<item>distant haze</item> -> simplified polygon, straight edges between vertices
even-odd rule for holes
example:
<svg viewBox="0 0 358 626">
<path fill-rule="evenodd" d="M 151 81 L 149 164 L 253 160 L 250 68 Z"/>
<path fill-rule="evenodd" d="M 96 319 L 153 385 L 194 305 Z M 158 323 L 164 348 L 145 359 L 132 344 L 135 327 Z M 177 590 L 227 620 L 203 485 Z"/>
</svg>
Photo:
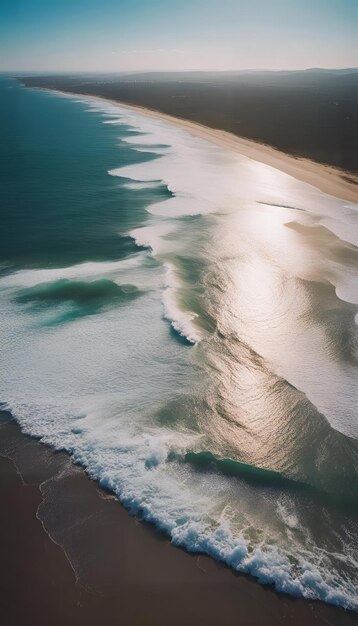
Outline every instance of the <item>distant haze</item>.
<svg viewBox="0 0 358 626">
<path fill-rule="evenodd" d="M 352 67 L 358 65 L 358 47 L 355 40 L 355 31 L 358 20 L 358 0 L 101 0 L 2 0 L 0 8 L 0 71 L 87 71 L 188 70 L 295 69 L 310 67 Z"/>
</svg>

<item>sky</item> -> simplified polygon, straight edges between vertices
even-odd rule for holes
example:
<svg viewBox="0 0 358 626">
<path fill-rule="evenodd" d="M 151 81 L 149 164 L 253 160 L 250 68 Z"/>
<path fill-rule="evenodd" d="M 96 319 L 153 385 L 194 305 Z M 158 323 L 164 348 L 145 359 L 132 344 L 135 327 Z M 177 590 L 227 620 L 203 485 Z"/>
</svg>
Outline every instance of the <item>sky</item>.
<svg viewBox="0 0 358 626">
<path fill-rule="evenodd" d="M 0 0 L 0 71 L 30 72 L 35 71 L 73 72 L 87 71 L 198 70 L 283 69 L 302 69 L 310 67 L 341 68 L 358 66 L 358 48 L 356 35 L 358 20 L 358 0 Z"/>
</svg>

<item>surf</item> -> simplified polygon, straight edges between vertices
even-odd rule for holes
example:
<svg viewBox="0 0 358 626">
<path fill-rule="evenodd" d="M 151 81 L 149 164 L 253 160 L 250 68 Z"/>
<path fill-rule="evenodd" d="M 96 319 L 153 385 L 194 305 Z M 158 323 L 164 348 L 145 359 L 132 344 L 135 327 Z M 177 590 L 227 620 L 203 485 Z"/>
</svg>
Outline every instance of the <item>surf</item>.
<svg viewBox="0 0 358 626">
<path fill-rule="evenodd" d="M 6 251 L 7 268 L 1 277 L 3 372 L 0 395 L 25 432 L 58 449 L 66 449 L 91 477 L 116 494 L 131 514 L 141 517 L 165 531 L 173 543 L 193 552 L 203 552 L 286 593 L 357 609 L 355 566 L 357 557 L 352 540 L 357 518 L 345 510 L 338 498 L 334 503 L 316 497 L 317 492 L 351 499 L 357 483 L 356 408 L 354 350 L 356 334 L 354 303 L 339 303 L 333 285 L 343 285 L 349 267 L 354 278 L 356 270 L 342 233 L 354 238 L 352 205 L 342 210 L 342 203 L 271 168 L 219 148 L 158 120 L 98 101 L 27 92 L 44 110 L 55 108 L 58 132 L 63 134 L 74 109 L 93 145 L 103 145 L 102 158 L 85 148 L 92 177 L 80 194 L 81 169 L 75 167 L 84 146 L 75 146 L 71 187 L 79 192 L 75 204 L 60 214 L 58 233 L 41 230 L 43 215 L 33 195 L 33 240 L 44 239 L 43 249 L 20 256 L 18 250 Z M 330 258 L 311 236 L 314 219 L 330 228 Z M 73 317 L 65 323 L 48 324 L 49 316 L 68 314 Z M 300 227 L 287 227 L 294 213 Z M 82 244 L 72 250 L 73 233 Z M 339 470 L 331 459 L 339 458 Z"/>
</svg>

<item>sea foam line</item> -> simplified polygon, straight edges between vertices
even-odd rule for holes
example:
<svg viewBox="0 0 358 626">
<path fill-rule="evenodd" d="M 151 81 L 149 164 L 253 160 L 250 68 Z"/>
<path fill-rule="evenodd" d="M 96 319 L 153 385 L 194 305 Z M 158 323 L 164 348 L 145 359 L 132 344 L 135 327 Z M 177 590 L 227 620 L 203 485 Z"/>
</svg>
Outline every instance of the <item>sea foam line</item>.
<svg viewBox="0 0 358 626">
<path fill-rule="evenodd" d="M 201 336 L 193 324 L 194 320 L 199 317 L 196 313 L 188 311 L 184 312 L 181 310 L 177 303 L 177 294 L 180 286 L 175 274 L 174 266 L 173 266 L 167 262 L 164 263 L 165 273 L 165 286 L 162 300 L 164 308 L 164 318 L 170 321 L 172 328 L 191 343 L 195 345 L 201 341 Z"/>
<path fill-rule="evenodd" d="M 193 552 L 205 552 L 229 565 L 234 569 L 254 575 L 263 583 L 273 583 L 277 590 L 309 598 L 318 598 L 333 604 L 339 604 L 348 608 L 357 608 L 357 599 L 354 587 L 327 572 L 323 575 L 316 566 L 303 559 L 294 567 L 288 558 L 276 549 L 263 546 L 251 550 L 243 536 L 234 535 L 226 522 L 222 522 L 214 529 L 205 522 L 208 502 L 204 495 L 201 502 L 196 501 L 198 508 L 194 511 L 192 494 L 184 495 L 184 484 L 178 485 L 168 478 L 166 458 L 167 446 L 162 440 L 155 440 L 151 437 L 125 437 L 125 433 L 120 433 L 120 442 L 114 443 L 112 435 L 107 443 L 98 441 L 102 431 L 98 428 L 91 432 L 91 428 L 76 429 L 72 419 L 73 430 L 59 429 L 58 436 L 48 435 L 43 439 L 52 445 L 69 450 L 75 460 L 83 465 L 91 476 L 112 489 L 132 513 L 140 514 L 167 532 L 174 544 L 180 545 Z M 40 427 L 35 425 L 33 419 L 29 429 L 43 435 Z M 164 291 L 171 288 L 172 282 L 176 278 L 173 272 Z M 168 481 L 161 483 L 158 476 L 160 469 Z M 26 417 L 22 411 L 21 423 L 26 424 Z M 33 418 L 39 414 L 37 408 Z"/>
<path fill-rule="evenodd" d="M 193 439 L 185 434 L 175 433 L 163 428 L 159 436 L 146 432 L 136 435 L 122 430 L 120 440 L 113 441 L 113 433 L 104 431 L 98 439 L 99 431 L 87 428 L 91 422 L 79 420 L 80 428 L 74 428 L 77 420 L 71 419 L 72 428 L 67 428 L 65 432 L 56 419 L 56 425 L 52 434 L 44 435 L 41 427 L 26 417 L 26 407 L 18 410 L 10 405 L 10 409 L 19 421 L 26 433 L 42 437 L 41 441 L 59 449 L 67 449 L 75 462 L 81 465 L 92 479 L 98 480 L 100 485 L 114 493 L 131 514 L 152 523 L 167 534 L 173 544 L 193 553 L 204 553 L 226 564 L 234 571 L 254 576 L 260 584 L 272 584 L 277 591 L 312 600 L 318 599 L 327 603 L 358 611 L 358 600 L 354 582 L 341 579 L 338 574 L 324 570 L 324 554 L 315 556 L 319 563 L 323 558 L 323 569 L 308 560 L 309 555 L 295 554 L 295 562 L 275 546 L 262 544 L 252 548 L 243 534 L 234 534 L 227 519 L 221 519 L 214 528 L 206 519 L 209 509 L 205 490 L 201 489 L 204 495 L 193 494 L 171 474 L 168 465 L 168 456 L 172 446 L 178 447 L 178 434 L 183 448 Z"/>
</svg>

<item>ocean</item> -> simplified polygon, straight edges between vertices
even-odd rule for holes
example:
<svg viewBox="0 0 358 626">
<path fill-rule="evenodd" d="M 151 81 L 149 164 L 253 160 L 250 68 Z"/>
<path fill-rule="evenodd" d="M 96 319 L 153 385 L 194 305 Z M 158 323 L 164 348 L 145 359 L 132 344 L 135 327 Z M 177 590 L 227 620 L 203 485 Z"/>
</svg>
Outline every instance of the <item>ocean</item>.
<svg viewBox="0 0 358 626">
<path fill-rule="evenodd" d="M 0 249 L 1 357 L 0 400 L 27 433 L 69 453 L 101 485 L 113 491 L 129 512 L 165 531 L 173 543 L 192 552 L 202 552 L 283 592 L 357 610 L 358 407 L 358 206 L 330 196 L 271 167 L 216 146 L 162 120 L 100 100 L 25 88 L 4 74 L 0 78 L 2 244 Z"/>
</svg>

